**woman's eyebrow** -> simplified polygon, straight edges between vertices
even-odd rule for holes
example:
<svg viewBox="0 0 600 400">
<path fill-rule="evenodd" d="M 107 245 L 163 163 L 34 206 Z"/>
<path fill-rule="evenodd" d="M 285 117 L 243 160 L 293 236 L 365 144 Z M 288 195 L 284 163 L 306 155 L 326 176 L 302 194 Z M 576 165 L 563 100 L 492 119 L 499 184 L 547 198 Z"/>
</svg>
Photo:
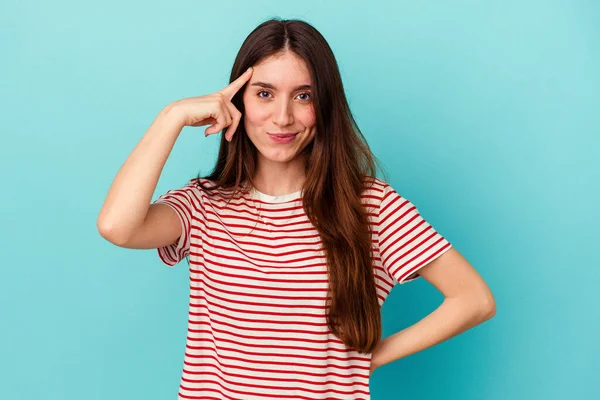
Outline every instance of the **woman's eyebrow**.
<svg viewBox="0 0 600 400">
<path fill-rule="evenodd" d="M 275 86 L 269 83 L 263 82 L 255 82 L 250 85 L 252 86 L 258 86 L 275 90 L 277 90 Z M 296 87 L 292 90 L 296 90 L 311 89 L 311 85 L 305 85 L 307 84 L 303 85 L 300 85 Z"/>
</svg>

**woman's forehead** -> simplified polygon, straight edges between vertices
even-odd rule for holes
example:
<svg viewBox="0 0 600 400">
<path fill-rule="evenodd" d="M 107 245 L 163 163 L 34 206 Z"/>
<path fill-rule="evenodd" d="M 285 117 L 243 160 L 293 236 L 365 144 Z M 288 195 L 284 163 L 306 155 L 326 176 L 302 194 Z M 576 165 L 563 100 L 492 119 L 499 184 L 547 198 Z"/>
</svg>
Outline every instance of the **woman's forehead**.
<svg viewBox="0 0 600 400">
<path fill-rule="evenodd" d="M 260 82 L 268 84 L 279 90 L 289 89 L 293 89 L 299 86 L 311 85 L 310 73 L 304 60 L 290 52 L 286 52 L 284 55 L 272 56 L 253 66 L 254 71 L 250 83 L 251 85 L 256 82 Z"/>
</svg>

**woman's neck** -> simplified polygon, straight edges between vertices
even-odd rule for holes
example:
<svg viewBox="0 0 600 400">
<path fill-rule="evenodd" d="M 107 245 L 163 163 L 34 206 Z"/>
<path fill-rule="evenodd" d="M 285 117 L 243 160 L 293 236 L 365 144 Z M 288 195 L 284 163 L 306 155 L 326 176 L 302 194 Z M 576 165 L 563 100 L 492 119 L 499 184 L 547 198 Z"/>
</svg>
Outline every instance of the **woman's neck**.
<svg viewBox="0 0 600 400">
<path fill-rule="evenodd" d="M 261 160 L 254 176 L 252 180 L 256 189 L 261 192 L 273 196 L 278 196 L 296 192 L 302 189 L 305 181 L 305 162 L 301 157 L 297 157 L 293 160 L 286 163 L 274 162 L 270 160 Z"/>
</svg>

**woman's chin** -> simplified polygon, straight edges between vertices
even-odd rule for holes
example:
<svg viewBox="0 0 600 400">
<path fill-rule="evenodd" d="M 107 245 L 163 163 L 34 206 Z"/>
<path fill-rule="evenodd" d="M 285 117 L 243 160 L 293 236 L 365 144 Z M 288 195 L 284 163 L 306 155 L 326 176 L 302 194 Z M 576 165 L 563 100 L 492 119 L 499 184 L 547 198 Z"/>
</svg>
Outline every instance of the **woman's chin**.
<svg viewBox="0 0 600 400">
<path fill-rule="evenodd" d="M 268 148 L 264 149 L 259 149 L 259 152 L 265 161 L 283 163 L 288 162 L 294 159 L 296 154 L 295 149 L 289 148 L 291 149 L 279 149 Z"/>
</svg>

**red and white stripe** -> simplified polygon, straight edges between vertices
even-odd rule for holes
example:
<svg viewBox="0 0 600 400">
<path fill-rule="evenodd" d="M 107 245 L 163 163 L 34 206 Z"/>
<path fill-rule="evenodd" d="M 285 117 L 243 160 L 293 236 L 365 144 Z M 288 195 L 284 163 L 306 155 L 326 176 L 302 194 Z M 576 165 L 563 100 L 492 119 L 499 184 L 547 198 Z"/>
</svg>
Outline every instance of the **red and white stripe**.
<svg viewBox="0 0 600 400">
<path fill-rule="evenodd" d="M 167 191 L 154 202 L 168 204 L 177 212 L 182 224 L 182 235 L 176 243 L 158 249 L 158 255 L 167 266 L 174 266 L 188 255 L 190 259 L 190 298 L 187 342 L 179 395 L 179 399 L 369 399 L 370 354 L 361 354 L 346 347 L 328 328 L 325 320 L 328 280 L 326 263 L 319 235 L 304 213 L 300 195 L 270 201 L 251 192 L 238 193 L 230 203 L 226 204 L 230 191 L 204 192 L 192 181 L 179 189 Z M 452 245 L 421 217 L 415 206 L 380 179 L 376 179 L 362 196 L 372 230 L 373 267 L 380 307 L 396 283 L 403 283 L 418 278 L 416 271 L 449 249 Z M 203 185 L 212 186 L 213 182 L 202 180 Z"/>
</svg>

